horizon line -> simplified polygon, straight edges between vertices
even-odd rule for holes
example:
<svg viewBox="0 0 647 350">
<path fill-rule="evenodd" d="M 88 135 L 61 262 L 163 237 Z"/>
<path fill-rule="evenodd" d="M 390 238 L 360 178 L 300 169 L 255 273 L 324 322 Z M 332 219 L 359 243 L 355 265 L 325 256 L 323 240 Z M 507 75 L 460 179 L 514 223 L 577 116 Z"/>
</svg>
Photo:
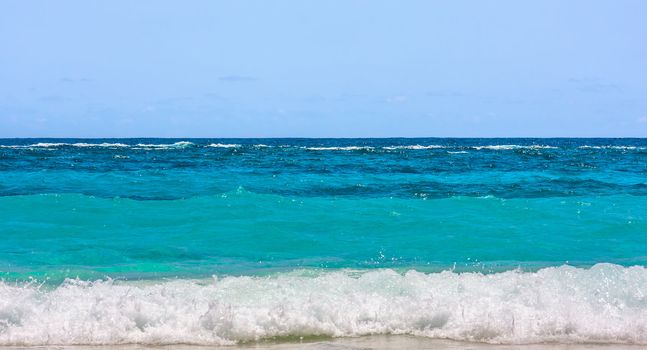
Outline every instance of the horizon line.
<svg viewBox="0 0 647 350">
<path fill-rule="evenodd" d="M 145 136 L 123 137 L 72 137 L 50 136 L 33 136 L 28 137 L 0 137 L 0 140 L 14 140 L 45 139 L 83 139 L 87 140 L 110 139 L 341 139 L 433 139 L 647 139 L 647 136 L 387 136 L 373 137 L 369 136 L 353 137 L 336 137 L 326 136 L 318 137 L 296 136 L 249 137 L 251 136 L 239 137 L 167 137 Z"/>
</svg>

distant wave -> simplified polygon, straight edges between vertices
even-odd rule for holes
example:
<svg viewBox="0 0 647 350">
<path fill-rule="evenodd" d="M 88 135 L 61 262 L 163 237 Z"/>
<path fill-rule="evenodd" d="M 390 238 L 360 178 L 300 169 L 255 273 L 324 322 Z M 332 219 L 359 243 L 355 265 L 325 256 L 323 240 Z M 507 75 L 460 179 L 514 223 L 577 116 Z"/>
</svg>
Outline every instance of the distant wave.
<svg viewBox="0 0 647 350">
<path fill-rule="evenodd" d="M 237 148 L 242 146 L 239 144 L 227 144 L 217 143 L 214 143 L 210 144 L 206 147 L 221 148 Z"/>
<path fill-rule="evenodd" d="M 504 145 L 490 145 L 472 146 L 467 148 L 478 150 L 504 150 L 527 149 L 558 149 L 558 147 L 545 145 L 521 145 L 508 144 Z M 460 149 L 466 146 L 460 146 L 460 147 L 448 145 L 405 145 L 398 146 L 386 146 L 382 149 L 389 150 L 396 150 L 400 149 L 413 150 L 435 149 L 439 149 L 448 148 L 450 149 L 455 148 Z"/>
<path fill-rule="evenodd" d="M 186 148 L 196 146 L 194 143 L 186 141 L 179 141 L 181 142 L 177 142 L 170 144 L 140 144 L 134 145 L 139 148 L 160 149 L 173 149 Z"/>
<path fill-rule="evenodd" d="M 490 150 L 504 150 L 527 149 L 558 149 L 558 147 L 545 145 L 518 145 L 511 144 L 507 145 L 493 145 L 475 146 L 471 147 L 474 149 L 479 150 L 485 149 Z"/>
<path fill-rule="evenodd" d="M 365 146 L 345 146 L 343 147 L 305 147 L 304 149 L 308 150 L 321 151 L 343 151 L 362 150 L 373 150 L 374 148 L 375 147 Z"/>
<path fill-rule="evenodd" d="M 605 146 L 597 146 L 583 145 L 585 146 L 580 146 L 577 148 L 584 149 L 602 149 L 623 150 L 643 150 L 647 149 L 646 147 L 628 146 L 613 146 L 609 145 Z"/>
<path fill-rule="evenodd" d="M 503 344 L 543 343 L 547 342 L 647 344 L 647 270 L 642 267 L 625 267 L 599 263 L 588 270 L 566 266 L 542 269 L 537 272 L 511 271 L 493 274 L 443 272 L 428 274 L 410 271 L 403 275 L 390 270 L 325 272 L 301 271 L 279 274 L 273 277 L 227 277 L 210 281 L 180 280 L 138 283 L 69 280 L 52 291 L 33 283 L 23 284 L 0 282 L 0 345 L 145 344 L 159 345 L 174 344 L 221 345 L 276 337 L 323 336 L 343 337 L 376 334 L 403 334 L 436 338 Z"/>
<path fill-rule="evenodd" d="M 363 150 L 368 151 L 379 149 L 388 151 L 401 150 L 455 149 L 462 150 L 466 149 L 481 150 L 491 150 L 495 151 L 525 149 L 537 150 L 552 149 L 559 149 L 560 147 L 548 145 L 529 145 L 507 144 L 480 145 L 472 146 L 463 145 L 459 146 L 453 145 L 436 145 L 438 144 L 426 145 L 414 144 L 409 145 L 370 146 L 362 145 L 336 146 L 315 146 L 281 145 L 277 147 L 282 148 L 292 148 L 303 149 L 313 151 L 350 151 Z M 164 144 L 148 144 L 140 143 L 136 144 L 114 143 L 87 143 L 83 142 L 69 143 L 55 143 L 43 142 L 26 145 L 0 145 L 0 148 L 27 149 L 39 149 L 72 147 L 87 148 L 125 148 L 154 150 L 177 149 L 192 147 L 221 148 L 239 148 L 243 147 L 266 148 L 276 147 L 265 144 L 259 144 L 247 145 L 232 143 L 223 143 L 197 144 L 187 141 L 179 141 L 179 142 Z M 576 147 L 580 149 L 603 150 L 607 149 L 612 150 L 645 150 L 647 147 L 619 145 L 584 145 Z"/>
<path fill-rule="evenodd" d="M 394 150 L 403 149 L 414 150 L 433 149 L 442 148 L 446 148 L 446 146 L 436 145 L 425 145 L 427 146 L 419 145 L 402 145 L 398 146 L 387 146 L 383 147 L 383 149 L 388 150 Z"/>
<path fill-rule="evenodd" d="M 35 143 L 37 144 L 23 145 L 1 145 L 0 147 L 5 148 L 48 148 L 71 147 L 104 147 L 108 148 L 123 147 L 129 147 L 129 145 L 121 143 L 60 143 Z"/>
</svg>

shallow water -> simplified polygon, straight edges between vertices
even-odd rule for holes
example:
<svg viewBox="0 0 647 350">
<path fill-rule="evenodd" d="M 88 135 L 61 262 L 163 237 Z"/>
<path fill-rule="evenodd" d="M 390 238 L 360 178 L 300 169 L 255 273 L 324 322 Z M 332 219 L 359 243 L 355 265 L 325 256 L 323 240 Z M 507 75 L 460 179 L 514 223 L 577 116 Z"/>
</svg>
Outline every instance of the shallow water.
<svg viewBox="0 0 647 350">
<path fill-rule="evenodd" d="M 146 139 L 88 140 L 6 139 L 0 141 L 0 335 L 1 345 L 92 344 L 185 344 L 219 345 L 278 338 L 363 336 L 373 334 L 405 334 L 423 337 L 505 344 L 552 342 L 646 344 L 647 324 L 647 139 L 292 139 L 188 140 Z"/>
</svg>

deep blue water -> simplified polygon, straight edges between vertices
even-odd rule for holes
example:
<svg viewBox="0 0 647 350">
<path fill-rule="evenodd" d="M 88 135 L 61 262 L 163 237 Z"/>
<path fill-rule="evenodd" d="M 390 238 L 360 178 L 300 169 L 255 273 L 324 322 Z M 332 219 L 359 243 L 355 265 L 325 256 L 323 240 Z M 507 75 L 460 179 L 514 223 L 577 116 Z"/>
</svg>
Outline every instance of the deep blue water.
<svg viewBox="0 0 647 350">
<path fill-rule="evenodd" d="M 647 296 L 647 139 L 429 139 L 0 139 L 0 273 L 4 280 L 0 294 L 0 344 L 83 344 L 132 342 L 216 344 L 278 336 L 402 333 L 465 340 L 505 342 L 570 341 L 646 343 Z M 217 276 L 213 285 L 189 281 Z M 112 330 L 110 334 L 89 330 L 89 326 Z M 590 320 L 607 311 L 600 325 Z M 41 319 L 51 320 L 55 326 L 41 326 Z M 180 335 L 164 329 L 185 329 Z M 509 315 L 516 317 L 511 329 Z"/>
<path fill-rule="evenodd" d="M 482 268 L 540 267 L 566 263 L 588 266 L 603 261 L 626 265 L 646 263 L 647 165 L 647 139 L 176 139 L 19 139 L 0 141 L 0 229 L 4 237 L 0 245 L 0 265 L 8 276 L 83 276 L 144 277 L 222 273 L 261 273 L 265 269 L 290 269 L 300 267 L 340 267 L 357 268 L 390 267 L 442 269 L 457 265 L 459 269 Z"/>
</svg>

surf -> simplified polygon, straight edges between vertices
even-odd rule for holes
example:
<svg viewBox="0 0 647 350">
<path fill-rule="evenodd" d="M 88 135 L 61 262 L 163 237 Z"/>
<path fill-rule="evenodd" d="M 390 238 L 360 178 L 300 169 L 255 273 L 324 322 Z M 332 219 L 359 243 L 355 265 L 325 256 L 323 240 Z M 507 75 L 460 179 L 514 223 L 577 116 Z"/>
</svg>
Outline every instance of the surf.
<svg viewBox="0 0 647 350">
<path fill-rule="evenodd" d="M 523 344 L 553 342 L 588 343 L 647 344 L 647 319 L 644 311 L 647 306 L 647 269 L 638 266 L 626 267 L 609 264 L 598 264 L 586 269 L 567 266 L 545 268 L 532 273 L 516 270 L 493 274 L 442 272 L 429 274 L 413 270 L 401 273 L 388 269 L 370 271 L 354 270 L 329 271 L 301 270 L 262 277 L 241 276 L 215 277 L 209 280 L 173 280 L 140 282 L 67 280 L 59 286 L 49 289 L 34 283 L 0 283 L 0 345 L 105 345 L 130 344 L 167 345 L 171 344 L 224 345 L 282 337 L 347 337 L 388 334 L 499 344 Z"/>
</svg>

